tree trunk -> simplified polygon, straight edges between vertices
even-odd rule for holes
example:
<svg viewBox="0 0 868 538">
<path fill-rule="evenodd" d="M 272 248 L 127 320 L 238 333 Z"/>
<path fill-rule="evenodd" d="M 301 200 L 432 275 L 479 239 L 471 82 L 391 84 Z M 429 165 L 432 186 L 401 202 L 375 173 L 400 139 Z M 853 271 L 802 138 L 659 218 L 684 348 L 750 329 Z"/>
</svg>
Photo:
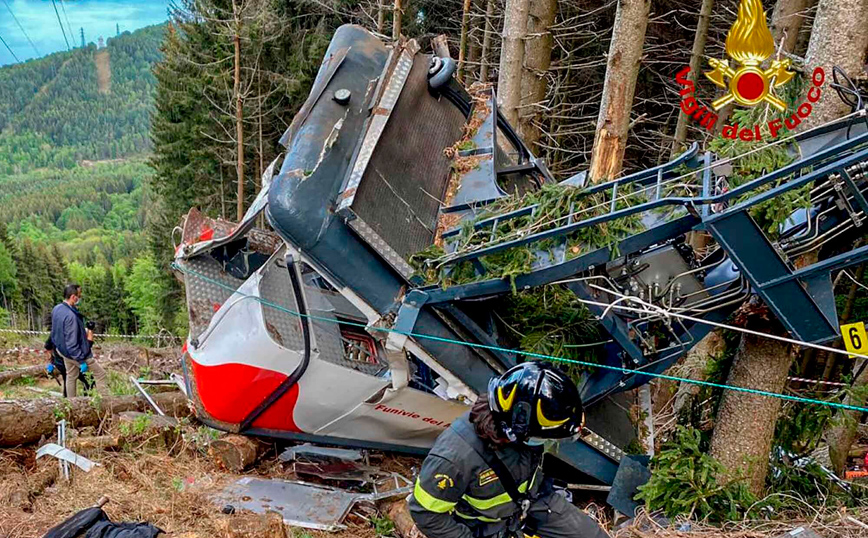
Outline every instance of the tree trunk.
<svg viewBox="0 0 868 538">
<path fill-rule="evenodd" d="M 377 27 L 377 31 L 379 34 L 383 34 L 385 26 L 386 13 L 385 4 L 384 6 L 385 0 L 379 0 L 378 5 Z"/>
<path fill-rule="evenodd" d="M 29 367 L 10 370 L 0 372 L 0 385 L 26 377 L 31 376 L 36 376 L 43 377 L 45 374 L 45 365 L 38 365 Z"/>
<path fill-rule="evenodd" d="M 699 74 L 702 67 L 703 56 L 709 28 L 714 0 L 702 0 L 698 21 L 691 53 L 689 79 L 693 82 L 695 87 L 697 83 Z M 685 149 L 688 128 L 690 116 L 681 112 L 678 115 L 673 146 L 671 156 L 673 158 Z"/>
<path fill-rule="evenodd" d="M 528 20 L 529 0 L 507 0 L 504 15 L 504 22 L 497 90 L 500 111 L 511 125 L 518 127 L 518 114 L 521 103 L 521 88 Z"/>
<path fill-rule="evenodd" d="M 401 35 L 401 28 L 403 12 L 402 0 L 395 0 L 393 10 L 393 40 L 396 41 L 400 39 Z"/>
<path fill-rule="evenodd" d="M 721 462 L 727 470 L 737 476 L 740 472 L 748 481 L 748 486 L 753 493 L 760 494 L 763 490 L 768 469 L 768 462 L 775 426 L 781 403 L 781 399 L 725 390 L 715 423 L 710 452 L 712 456 Z M 788 370 L 792 360 L 788 343 L 743 333 L 739 347 L 727 380 L 728 385 L 779 393 L 784 389 Z"/>
<path fill-rule="evenodd" d="M 806 56 L 806 63 L 810 71 L 817 67 L 821 67 L 825 70 L 826 80 L 822 97 L 814 106 L 812 114 L 802 123 L 805 129 L 829 122 L 850 112 L 849 106 L 842 102 L 830 87 L 833 65 L 840 66 L 853 80 L 863 74 L 865 54 L 868 47 L 868 34 L 865 30 L 868 25 L 868 3 L 864 0 L 820 0 L 817 13 L 814 22 Z"/>
<path fill-rule="evenodd" d="M 827 431 L 825 436 L 828 443 L 831 462 L 836 473 L 843 475 L 848 453 L 855 439 L 857 427 L 862 413 L 857 411 L 839 410 L 836 419 Z M 840 318 L 840 324 L 844 324 L 849 321 L 852 314 L 858 289 L 857 283 L 852 282 L 844 309 Z M 853 387 L 858 389 L 868 385 L 868 367 L 853 381 Z M 866 403 L 864 399 L 852 394 L 846 398 L 845 403 L 860 407 Z M 862 281 L 865 271 L 865 264 L 861 264 L 857 270 L 855 277 L 857 281 Z M 854 372 L 860 368 L 864 358 L 854 365 Z M 840 340 L 836 342 L 835 347 L 840 347 Z M 830 362 L 835 356 L 834 354 L 829 357 Z"/>
<path fill-rule="evenodd" d="M 544 106 L 547 90 L 547 73 L 551 64 L 553 45 L 553 38 L 550 29 L 554 23 L 558 6 L 557 0 L 536 0 L 530 4 L 527 32 L 528 38 L 525 44 L 525 68 L 522 75 L 522 108 L 519 129 L 527 145 L 538 154 L 536 145 L 541 135 L 539 124 L 545 111 Z"/>
<path fill-rule="evenodd" d="M 470 21 L 470 13 L 472 5 L 472 0 L 464 0 L 462 16 L 457 74 L 456 78 L 458 82 L 463 83 L 466 69 L 466 64 L 468 52 L 468 37 Z"/>
<path fill-rule="evenodd" d="M 56 430 L 57 417 L 65 418 L 76 428 L 99 425 L 106 414 L 117 414 L 127 411 L 142 411 L 151 409 L 147 401 L 141 396 L 120 396 L 103 398 L 77 397 L 63 400 L 45 399 L 23 400 L 0 400 L 0 447 L 9 447 L 36 442 L 43 436 L 51 436 Z M 183 417 L 189 415 L 189 409 L 186 397 L 179 392 L 155 394 L 151 397 L 167 415 Z"/>
<path fill-rule="evenodd" d="M 607 67 L 591 160 L 589 176 L 593 183 L 618 176 L 622 168 L 633 100 L 642 54 L 650 7 L 650 0 L 618 0 L 617 8 L 607 62 Z"/>
<path fill-rule="evenodd" d="M 481 64 L 478 82 L 484 83 L 488 82 L 489 76 L 489 65 L 491 53 L 491 36 L 492 32 L 491 21 L 494 15 L 494 4 L 495 0 L 487 0 L 485 17 L 483 25 L 483 39 L 482 48 L 480 56 Z"/>
<path fill-rule="evenodd" d="M 240 40 L 241 26 L 241 21 L 235 1 L 233 0 L 233 11 L 235 19 L 234 48 L 234 88 L 233 92 L 235 100 L 236 133 L 237 151 L 237 221 L 240 222 L 244 214 L 244 200 L 245 196 L 244 173 L 244 146 L 242 96 L 241 91 L 241 83 L 240 79 L 241 75 L 241 44 Z"/>
<path fill-rule="evenodd" d="M 799 34 L 807 16 L 807 12 L 813 4 L 813 0 L 778 0 L 775 5 L 771 20 L 770 28 L 777 48 L 780 47 L 783 52 L 791 53 L 795 51 L 799 38 Z"/>
</svg>

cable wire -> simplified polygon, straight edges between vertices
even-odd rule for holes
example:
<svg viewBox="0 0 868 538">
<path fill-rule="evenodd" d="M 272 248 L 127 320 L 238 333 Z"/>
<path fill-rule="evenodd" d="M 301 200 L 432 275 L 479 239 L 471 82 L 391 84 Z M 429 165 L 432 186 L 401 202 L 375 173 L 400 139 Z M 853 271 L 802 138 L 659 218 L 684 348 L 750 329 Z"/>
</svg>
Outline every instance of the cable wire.
<svg viewBox="0 0 868 538">
<path fill-rule="evenodd" d="M 0 40 L 6 48 L 10 53 L 17 63 L 20 63 L 20 61 L 4 39 L 3 38 L 1 34 L 0 36 Z"/>
<path fill-rule="evenodd" d="M 393 333 L 420 339 L 424 339 L 474 348 L 513 354 L 594 368 L 618 371 L 624 374 L 633 374 L 739 392 L 797 402 L 868 413 L 868 407 L 864 407 L 755 389 L 680 377 L 640 370 L 595 363 L 539 353 L 510 349 L 492 345 L 464 341 L 424 334 L 404 331 L 392 328 L 382 327 L 300 313 L 257 296 L 246 294 L 224 283 L 173 262 L 171 267 L 179 272 L 191 275 L 211 284 L 227 290 L 242 297 L 253 299 L 262 304 L 299 318 L 303 317 L 312 320 L 358 327 L 370 331 Z M 753 333 L 763 336 L 772 336 L 736 327 L 730 327 L 734 330 Z M 692 318 L 700 322 L 714 325 L 718 324 L 697 318 Z M 802 342 L 797 342 L 801 345 L 813 347 L 818 346 Z M 843 354 L 841 350 L 829 348 L 833 352 Z M 868 356 L 856 355 L 864 358 Z"/>
<path fill-rule="evenodd" d="M 73 43 L 74 44 L 75 42 L 73 30 L 69 21 L 66 11 L 65 12 L 64 0 L 60 0 L 61 9 L 63 12 L 64 17 L 66 21 L 69 32 L 69 36 Z"/>
<path fill-rule="evenodd" d="M 30 38 L 23 26 L 17 18 L 6 0 L 2 0 L 13 19 L 24 35 L 38 56 L 42 56 L 38 49 L 34 43 Z"/>
<path fill-rule="evenodd" d="M 71 50 L 68 39 L 67 40 L 66 32 L 62 23 L 58 9 L 57 10 L 56 0 L 51 0 L 59 23 L 63 34 L 64 39 L 66 43 L 68 51 Z"/>
</svg>

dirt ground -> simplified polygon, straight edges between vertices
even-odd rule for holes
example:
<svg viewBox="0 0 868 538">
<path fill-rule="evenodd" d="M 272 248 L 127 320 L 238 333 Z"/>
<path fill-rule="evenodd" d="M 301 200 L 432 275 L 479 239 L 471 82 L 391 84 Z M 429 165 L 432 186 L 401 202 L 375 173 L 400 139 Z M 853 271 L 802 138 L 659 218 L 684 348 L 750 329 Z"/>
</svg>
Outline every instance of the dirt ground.
<svg viewBox="0 0 868 538">
<path fill-rule="evenodd" d="M 208 444 L 222 434 L 186 418 L 176 427 L 159 431 L 137 430 L 134 424 L 117 419 L 105 421 L 99 428 L 70 429 L 69 438 L 103 436 L 121 440 L 119 446 L 108 449 L 95 448 L 78 451 L 99 465 L 88 473 L 73 467 L 69 482 L 59 475 L 57 460 L 50 457 L 35 460 L 37 445 L 0 450 L 0 538 L 36 538 L 78 511 L 94 505 L 103 495 L 110 499 L 104 509 L 112 522 L 148 522 L 177 537 L 273 538 L 284 537 L 282 524 L 275 535 L 267 517 L 246 513 L 223 514 L 223 503 L 214 497 L 227 485 L 240 477 L 219 468 L 208 451 Z M 847 512 L 819 509 L 810 521 L 750 521 L 728 524 L 723 528 L 679 521 L 665 527 L 641 514 L 627 527 L 617 527 L 610 532 L 617 538 L 778 538 L 803 525 L 825 538 L 854 538 L 868 536 L 868 510 Z M 128 379 L 130 375 L 161 380 L 179 369 L 179 349 L 148 350 L 132 344 L 102 343 L 96 351 L 97 359 L 107 368 L 112 395 L 134 394 L 135 389 Z M 348 528 L 338 534 L 287 527 L 284 535 L 291 538 L 362 538 L 399 537 L 377 507 L 361 505 L 344 520 Z M 60 395 L 60 386 L 49 377 L 29 377 L 0 387 L 0 399 L 34 399 Z M 0 348 L 0 371 L 48 363 L 39 342 L 7 344 Z M 295 476 L 289 467 L 276 458 L 284 447 L 271 445 L 266 455 L 246 475 L 283 479 L 311 478 Z M 410 478 L 421 460 L 371 453 L 371 463 L 386 472 L 396 472 Z M 610 510 L 585 506 L 611 529 Z"/>
<path fill-rule="evenodd" d="M 57 476 L 43 489 L 45 475 L 57 475 L 58 461 L 50 457 L 35 460 L 36 446 L 0 450 L 0 538 L 36 538 L 78 511 L 94 505 L 104 495 L 111 501 L 103 508 L 111 520 L 149 522 L 169 533 L 189 538 L 219 536 L 264 536 L 263 517 L 239 513 L 228 515 L 221 513 L 222 505 L 213 498 L 223 487 L 239 477 L 219 468 L 207 451 L 207 444 L 221 434 L 186 418 L 169 436 L 171 444 L 150 432 L 139 433 L 121 425 L 119 421 L 107 421 L 102 429 L 89 428 L 76 432 L 73 428 L 68 436 L 111 436 L 124 439 L 121 448 L 79 452 L 100 465 L 88 473 L 73 467 L 70 481 Z M 97 359 L 108 369 L 111 392 L 116 395 L 131 394 L 136 390 L 128 380 L 129 375 L 160 379 L 177 370 L 179 350 L 144 350 L 133 345 L 104 344 L 96 351 Z M 334 533 L 288 528 L 287 535 L 295 538 L 348 537 L 376 538 L 375 523 L 379 516 L 374 507 L 353 511 L 346 521 L 348 530 Z M 30 377 L 11 384 L 0 385 L 0 399 L 29 399 L 60 395 L 62 390 L 52 378 Z M 36 342 L 16 345 L 0 352 L 0 371 L 47 363 L 48 357 Z M 248 474 L 272 478 L 297 479 L 276 456 L 281 447 L 273 447 Z M 396 458 L 372 455 L 383 470 L 407 473 L 421 462 L 411 458 Z"/>
</svg>

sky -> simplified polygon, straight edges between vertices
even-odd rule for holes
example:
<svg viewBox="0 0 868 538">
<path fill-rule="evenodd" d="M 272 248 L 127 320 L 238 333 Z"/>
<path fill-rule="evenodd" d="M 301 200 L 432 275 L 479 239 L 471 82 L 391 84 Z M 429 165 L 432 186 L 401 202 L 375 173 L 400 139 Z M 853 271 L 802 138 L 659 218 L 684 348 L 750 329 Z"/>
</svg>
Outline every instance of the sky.
<svg viewBox="0 0 868 538">
<path fill-rule="evenodd" d="M 78 47 L 81 43 L 80 29 L 84 28 L 86 42 L 96 43 L 99 36 L 106 38 L 116 36 L 116 24 L 120 25 L 120 32 L 129 31 L 166 21 L 169 0 L 55 0 L 58 12 L 71 46 Z M 21 61 L 68 49 L 51 0 L 0 0 L 0 35 Z M 0 66 L 16 62 L 6 47 L 0 42 Z M 16 17 L 35 46 L 35 50 L 15 21 Z M 73 37 L 68 36 L 71 25 Z"/>
</svg>

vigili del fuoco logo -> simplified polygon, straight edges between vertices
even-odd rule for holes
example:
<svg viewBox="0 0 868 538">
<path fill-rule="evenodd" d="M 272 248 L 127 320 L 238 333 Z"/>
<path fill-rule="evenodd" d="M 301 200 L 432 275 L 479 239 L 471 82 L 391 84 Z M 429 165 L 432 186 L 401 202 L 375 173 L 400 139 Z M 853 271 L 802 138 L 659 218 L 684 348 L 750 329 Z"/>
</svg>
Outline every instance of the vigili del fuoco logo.
<svg viewBox="0 0 868 538">
<path fill-rule="evenodd" d="M 681 87 L 681 111 L 711 132 L 720 117 L 715 113 L 732 102 L 749 108 L 765 102 L 783 114 L 787 112 L 785 102 L 773 94 L 773 90 L 789 83 L 795 74 L 790 68 L 790 59 L 774 59 L 765 70 L 760 65 L 775 54 L 775 44 L 760 0 L 741 0 L 736 21 L 728 32 L 725 44 L 726 53 L 733 62 L 711 58 L 708 64 L 714 69 L 703 74 L 716 85 L 726 90 L 726 94 L 712 102 L 711 110 L 696 100 L 694 84 L 688 77 L 690 66 L 683 67 L 676 76 L 676 81 Z M 825 76 L 824 70 L 818 66 L 813 72 L 811 78 L 812 85 L 808 92 L 806 100 L 791 115 L 770 120 L 767 124 L 770 137 L 777 138 L 783 128 L 793 130 L 812 112 L 812 104 L 819 100 Z M 723 126 L 722 137 L 747 141 L 762 140 L 760 125 L 740 127 L 736 124 Z"/>
</svg>

